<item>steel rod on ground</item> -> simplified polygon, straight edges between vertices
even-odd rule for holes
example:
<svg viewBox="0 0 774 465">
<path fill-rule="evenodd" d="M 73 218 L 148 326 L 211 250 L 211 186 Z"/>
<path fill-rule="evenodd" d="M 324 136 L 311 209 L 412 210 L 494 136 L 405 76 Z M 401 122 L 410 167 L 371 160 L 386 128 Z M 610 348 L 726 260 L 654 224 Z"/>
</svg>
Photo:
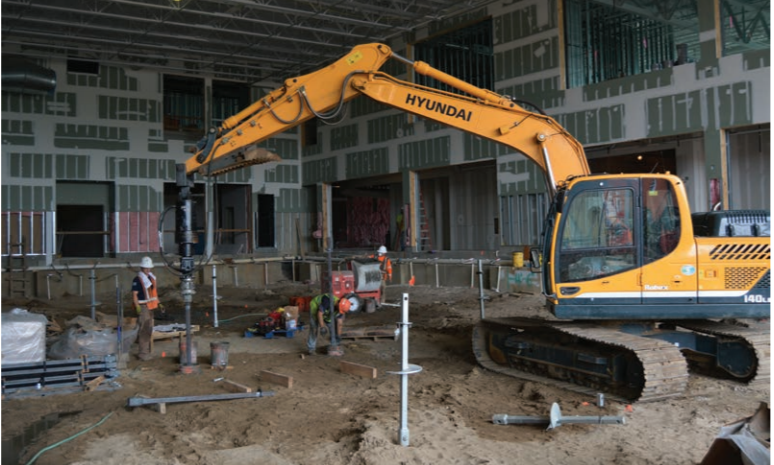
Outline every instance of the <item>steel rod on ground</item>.
<svg viewBox="0 0 774 465">
<path fill-rule="evenodd" d="M 155 398 L 135 397 L 128 398 L 127 407 L 136 407 L 146 405 L 164 403 L 199 402 L 206 401 L 229 400 L 245 398 L 257 398 L 274 396 L 274 391 L 260 391 L 248 393 L 234 393 L 207 395 Z"/>
<path fill-rule="evenodd" d="M 548 425 L 547 430 L 553 429 L 564 424 L 625 424 L 625 417 L 617 416 L 563 416 L 558 403 L 553 403 L 550 412 L 550 416 L 518 416 L 503 414 L 497 414 L 493 415 L 492 422 L 495 424 L 535 424 Z"/>
</svg>

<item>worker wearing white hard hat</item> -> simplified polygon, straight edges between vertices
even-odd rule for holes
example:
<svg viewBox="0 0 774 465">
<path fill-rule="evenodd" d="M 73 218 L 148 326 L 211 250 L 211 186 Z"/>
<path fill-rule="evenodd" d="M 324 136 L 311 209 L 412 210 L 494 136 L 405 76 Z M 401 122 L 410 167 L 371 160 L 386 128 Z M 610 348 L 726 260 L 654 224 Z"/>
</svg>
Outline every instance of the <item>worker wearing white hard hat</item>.
<svg viewBox="0 0 774 465">
<path fill-rule="evenodd" d="M 380 302 L 384 302 L 385 298 L 386 286 L 387 281 L 392 281 L 392 265 L 391 261 L 387 255 L 387 248 L 382 244 L 377 250 L 377 256 L 371 255 L 371 258 L 374 258 L 380 262 L 380 270 L 382 274 L 382 279 L 380 285 Z"/>
<path fill-rule="evenodd" d="M 134 307 L 138 315 L 138 321 L 139 325 L 138 338 L 139 349 L 138 354 L 139 359 L 145 361 L 151 359 L 151 340 L 153 331 L 154 323 L 153 311 L 162 307 L 158 299 L 157 279 L 151 271 L 154 266 L 151 258 L 146 256 L 141 259 L 140 266 L 140 270 L 132 282 L 132 295 Z"/>
</svg>

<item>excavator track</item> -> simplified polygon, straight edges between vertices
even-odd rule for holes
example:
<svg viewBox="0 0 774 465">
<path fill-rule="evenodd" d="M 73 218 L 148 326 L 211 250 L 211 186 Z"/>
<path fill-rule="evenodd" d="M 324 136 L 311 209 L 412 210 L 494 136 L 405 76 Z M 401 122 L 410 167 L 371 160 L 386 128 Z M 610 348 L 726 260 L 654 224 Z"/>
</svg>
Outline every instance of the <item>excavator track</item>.
<svg viewBox="0 0 774 465">
<path fill-rule="evenodd" d="M 624 333 L 613 327 L 591 323 L 542 321 L 521 318 L 485 319 L 473 329 L 473 349 L 478 362 L 485 368 L 517 378 L 544 383 L 589 395 L 604 391 L 609 399 L 625 402 L 646 402 L 679 396 L 685 391 L 689 377 L 687 363 L 679 348 L 670 343 Z M 551 356 L 573 360 L 562 364 L 552 359 L 540 360 L 525 354 L 530 351 L 547 351 Z M 588 361 L 590 366 L 598 366 L 593 373 L 582 365 L 573 365 L 577 360 Z"/>
<path fill-rule="evenodd" d="M 709 320 L 697 321 L 679 321 L 675 322 L 677 326 L 696 333 L 705 334 L 722 339 L 735 340 L 749 347 L 757 360 L 749 363 L 750 375 L 733 377 L 726 372 L 719 369 L 713 370 L 706 370 L 691 364 L 691 370 L 713 377 L 734 379 L 754 388 L 770 386 L 770 373 L 771 369 L 770 356 L 770 329 L 760 329 L 718 322 Z M 689 364 L 691 359 L 688 354 Z"/>
</svg>

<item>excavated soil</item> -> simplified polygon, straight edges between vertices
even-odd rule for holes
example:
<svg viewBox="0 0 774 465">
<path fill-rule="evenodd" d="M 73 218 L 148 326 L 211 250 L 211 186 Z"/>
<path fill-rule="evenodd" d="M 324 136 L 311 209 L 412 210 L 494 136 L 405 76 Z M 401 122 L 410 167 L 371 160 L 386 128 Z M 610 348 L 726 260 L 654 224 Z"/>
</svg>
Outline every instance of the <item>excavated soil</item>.
<svg viewBox="0 0 774 465">
<path fill-rule="evenodd" d="M 400 378 L 387 372 L 400 370 L 401 342 L 393 339 L 345 340 L 343 358 L 325 356 L 326 338 L 318 344 L 319 355 L 306 355 L 306 331 L 298 331 L 293 338 L 245 338 L 243 333 L 269 311 L 288 304 L 289 296 L 313 295 L 320 286 L 280 283 L 265 289 L 219 288 L 218 314 L 221 324 L 214 329 L 211 288 L 198 289 L 192 307 L 192 322 L 203 326 L 196 336 L 200 374 L 181 374 L 176 340 L 155 341 L 153 361 L 139 362 L 134 345 L 127 365 L 116 380 L 121 386 L 111 390 L 4 399 L 2 403 L 2 436 L 4 443 L 29 431 L 31 426 L 49 414 L 59 414 L 61 419 L 21 451 L 3 449 L 3 463 L 26 463 L 41 449 L 62 442 L 38 456 L 37 465 L 114 465 L 193 464 L 199 465 L 290 464 L 339 465 L 447 464 L 699 464 L 722 426 L 753 414 L 761 402 L 769 402 L 770 389 L 754 389 L 730 382 L 692 375 L 686 395 L 666 401 L 631 405 L 609 402 L 600 410 L 595 399 L 535 382 L 524 382 L 479 368 L 471 352 L 471 331 L 480 314 L 478 289 L 389 286 L 387 301 L 397 303 L 405 292 L 409 295 L 410 361 L 423 369 L 409 378 L 408 448 L 398 441 L 400 409 Z M 541 426 L 493 425 L 492 414 L 547 415 L 552 403 L 558 402 L 564 415 L 624 415 L 626 425 L 565 425 L 548 432 Z M 274 393 L 273 397 L 168 404 L 165 415 L 147 407 L 127 408 L 127 400 L 136 395 L 162 398 L 228 393 L 220 378 Z M 46 315 L 61 325 L 74 316 L 90 314 L 87 296 L 68 296 L 50 301 L 3 301 L 3 312 L 19 306 Z M 501 294 L 486 290 L 486 316 L 545 316 L 540 296 Z M 401 319 L 400 307 L 383 307 L 372 313 L 349 313 L 347 327 L 393 325 Z M 169 319 L 184 322 L 183 303 L 178 290 L 168 286 L 162 294 Z M 227 371 L 210 369 L 210 342 L 229 342 Z M 376 380 L 340 372 L 340 359 L 377 368 Z M 289 389 L 260 378 L 263 369 L 294 378 Z M 103 313 L 115 313 L 116 304 L 99 306 Z M 104 295 L 97 301 L 115 302 L 115 296 Z M 109 415 L 100 425 L 81 433 Z"/>
</svg>

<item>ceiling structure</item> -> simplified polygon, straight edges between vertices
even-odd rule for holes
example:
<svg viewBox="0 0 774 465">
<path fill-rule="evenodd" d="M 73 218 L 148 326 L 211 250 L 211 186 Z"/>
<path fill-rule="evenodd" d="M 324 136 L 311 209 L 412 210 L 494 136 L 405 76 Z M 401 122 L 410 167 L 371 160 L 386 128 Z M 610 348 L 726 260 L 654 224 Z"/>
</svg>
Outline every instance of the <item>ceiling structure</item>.
<svg viewBox="0 0 774 465">
<path fill-rule="evenodd" d="M 482 7 L 494 0 L 89 0 L 2 0 L 2 49 L 4 54 L 16 54 L 33 58 L 63 57 L 123 66 L 150 68 L 173 74 L 200 75 L 251 83 L 282 80 L 320 68 L 339 58 L 355 45 L 370 42 L 387 42 L 404 34 L 410 38 L 413 31 L 431 23 Z M 683 30 L 687 27 L 697 28 L 696 13 L 696 0 L 596 0 L 627 10 L 669 22 Z M 766 38 L 768 38 L 768 0 L 722 0 L 730 8 L 766 7 Z M 760 30 L 751 16 L 745 21 Z M 499 0 L 509 4 L 515 0 Z"/>
<path fill-rule="evenodd" d="M 383 42 L 432 22 L 476 8 L 493 0 L 154 0 L 2 0 L 2 53 L 14 52 L 33 57 L 57 55 L 120 65 L 148 67 L 183 74 L 205 74 L 248 82 L 285 79 L 306 70 L 319 68 L 339 58 L 358 43 Z"/>
</svg>

